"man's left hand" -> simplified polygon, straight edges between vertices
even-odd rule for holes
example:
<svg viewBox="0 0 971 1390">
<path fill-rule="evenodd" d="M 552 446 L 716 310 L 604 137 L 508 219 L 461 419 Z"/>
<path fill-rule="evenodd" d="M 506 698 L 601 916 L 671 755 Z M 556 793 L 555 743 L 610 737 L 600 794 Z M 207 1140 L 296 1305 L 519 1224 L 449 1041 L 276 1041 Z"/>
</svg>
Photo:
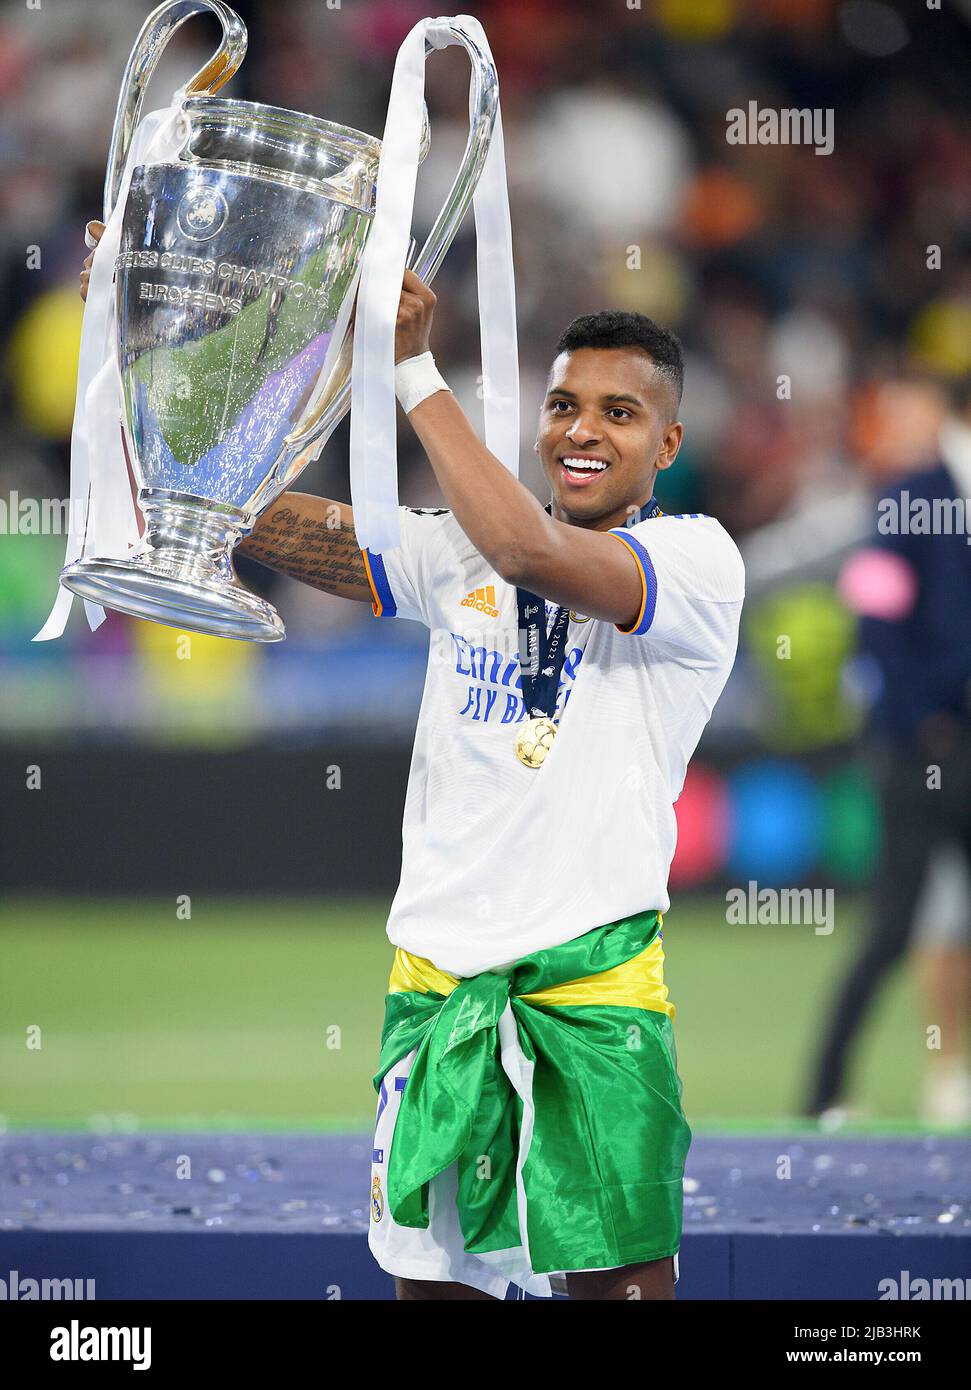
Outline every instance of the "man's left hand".
<svg viewBox="0 0 971 1390">
<path fill-rule="evenodd" d="M 437 301 L 435 294 L 411 270 L 405 269 L 396 322 L 395 339 L 395 363 L 429 352 L 429 337 L 435 305 Z"/>
</svg>

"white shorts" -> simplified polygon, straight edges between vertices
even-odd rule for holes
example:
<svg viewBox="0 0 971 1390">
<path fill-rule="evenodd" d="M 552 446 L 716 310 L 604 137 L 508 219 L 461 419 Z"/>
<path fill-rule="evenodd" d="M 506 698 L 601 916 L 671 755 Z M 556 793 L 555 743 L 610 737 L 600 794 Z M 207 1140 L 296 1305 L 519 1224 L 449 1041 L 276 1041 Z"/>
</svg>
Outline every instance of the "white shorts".
<svg viewBox="0 0 971 1390">
<path fill-rule="evenodd" d="M 456 1204 L 458 1163 L 453 1163 L 429 1183 L 429 1224 L 427 1229 L 398 1226 L 387 1207 L 387 1165 L 402 1092 L 417 1053 L 414 1049 L 386 1074 L 379 1095 L 372 1158 L 369 1246 L 381 1269 L 395 1276 L 418 1280 L 460 1283 L 504 1299 L 511 1282 L 527 1293 L 546 1297 L 567 1293 L 565 1273 L 535 1274 L 530 1267 L 527 1250 L 522 1245 L 506 1250 L 476 1254 L 465 1251 Z M 674 1283 L 679 1279 L 678 1253 L 674 1255 Z"/>
</svg>

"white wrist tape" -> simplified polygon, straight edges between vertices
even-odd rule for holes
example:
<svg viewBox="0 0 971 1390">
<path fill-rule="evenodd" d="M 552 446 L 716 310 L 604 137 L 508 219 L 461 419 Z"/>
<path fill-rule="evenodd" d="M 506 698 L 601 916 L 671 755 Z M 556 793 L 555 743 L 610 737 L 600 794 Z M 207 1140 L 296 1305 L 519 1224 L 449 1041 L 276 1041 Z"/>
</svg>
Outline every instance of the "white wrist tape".
<svg viewBox="0 0 971 1390">
<path fill-rule="evenodd" d="M 429 396 L 441 390 L 450 391 L 449 387 L 436 368 L 433 354 L 429 351 L 397 363 L 394 369 L 394 383 L 396 396 L 406 415 Z"/>
</svg>

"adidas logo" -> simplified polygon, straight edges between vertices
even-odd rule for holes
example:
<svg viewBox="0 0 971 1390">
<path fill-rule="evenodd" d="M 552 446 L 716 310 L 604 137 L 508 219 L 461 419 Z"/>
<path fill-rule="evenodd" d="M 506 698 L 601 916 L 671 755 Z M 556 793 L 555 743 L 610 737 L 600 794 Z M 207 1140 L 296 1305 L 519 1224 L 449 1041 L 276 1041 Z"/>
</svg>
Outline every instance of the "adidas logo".
<svg viewBox="0 0 971 1390">
<path fill-rule="evenodd" d="M 495 604 L 495 589 L 493 584 L 471 590 L 466 597 L 461 600 L 461 606 L 469 607 L 490 617 L 499 617 L 499 612 Z"/>
</svg>

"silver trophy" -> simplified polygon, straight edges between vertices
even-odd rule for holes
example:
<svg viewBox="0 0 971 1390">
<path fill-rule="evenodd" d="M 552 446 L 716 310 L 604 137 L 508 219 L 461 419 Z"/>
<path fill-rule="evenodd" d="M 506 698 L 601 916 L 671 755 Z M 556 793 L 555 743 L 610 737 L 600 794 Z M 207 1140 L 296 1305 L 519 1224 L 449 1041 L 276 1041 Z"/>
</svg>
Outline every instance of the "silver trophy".
<svg viewBox="0 0 971 1390">
<path fill-rule="evenodd" d="M 122 83 L 106 174 L 104 220 L 114 211 L 147 80 L 176 28 L 195 13 L 213 11 L 223 25 L 222 43 L 211 61 L 186 85 L 184 142 L 175 161 L 136 166 L 131 179 L 116 270 L 118 344 L 126 438 L 147 528 L 139 545 L 124 559 L 84 557 L 62 570 L 61 583 L 88 600 L 141 618 L 226 637 L 267 642 L 284 638 L 284 626 L 275 608 L 239 584 L 231 553 L 262 513 L 319 453 L 350 405 L 351 333 L 345 301 L 353 288 L 372 218 L 381 142 L 365 133 L 298 112 L 212 96 L 238 69 L 246 50 L 246 29 L 237 15 L 220 0 L 174 0 L 153 10 L 139 34 Z M 497 74 L 491 60 L 457 19 L 449 27 L 471 59 L 470 130 L 462 164 L 423 250 L 408 262 L 426 284 L 433 278 L 468 207 L 488 152 L 498 104 Z M 342 333 L 322 379 L 328 347 Z M 421 157 L 428 149 L 427 110 Z"/>
</svg>

